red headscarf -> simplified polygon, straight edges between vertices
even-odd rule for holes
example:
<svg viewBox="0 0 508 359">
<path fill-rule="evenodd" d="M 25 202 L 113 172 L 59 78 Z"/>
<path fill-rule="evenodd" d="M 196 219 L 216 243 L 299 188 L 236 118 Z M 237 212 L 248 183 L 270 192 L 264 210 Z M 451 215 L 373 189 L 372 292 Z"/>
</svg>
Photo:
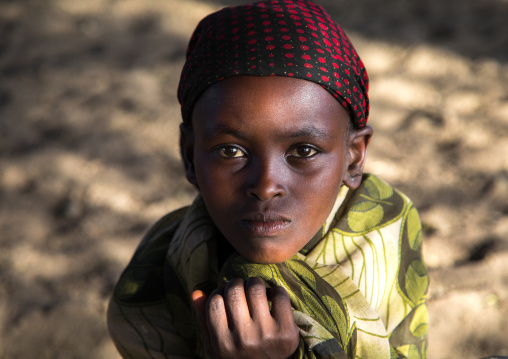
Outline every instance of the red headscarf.
<svg viewBox="0 0 508 359">
<path fill-rule="evenodd" d="M 349 113 L 355 128 L 363 128 L 367 123 L 369 111 L 368 88 L 368 75 L 362 62 L 349 39 L 339 25 L 333 21 L 323 8 L 314 4 L 310 1 L 272 0 L 225 8 L 206 17 L 199 24 L 193 34 L 188 47 L 186 61 L 182 71 L 178 92 L 178 96 L 182 109 L 183 121 L 190 121 L 191 112 L 196 101 L 206 88 L 230 76 L 241 75 L 264 76 L 280 76 L 304 79 L 319 84 L 338 100 Z"/>
</svg>

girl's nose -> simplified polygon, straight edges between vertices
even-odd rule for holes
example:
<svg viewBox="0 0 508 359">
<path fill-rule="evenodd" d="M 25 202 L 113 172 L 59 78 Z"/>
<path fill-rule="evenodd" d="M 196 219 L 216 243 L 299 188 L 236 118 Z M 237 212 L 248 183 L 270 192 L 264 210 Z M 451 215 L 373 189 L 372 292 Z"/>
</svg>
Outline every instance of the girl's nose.
<svg viewBox="0 0 508 359">
<path fill-rule="evenodd" d="M 256 163 L 251 163 L 251 169 L 248 174 L 246 194 L 250 197 L 263 201 L 267 201 L 275 197 L 283 197 L 286 195 L 286 191 L 283 179 L 284 179 L 284 171 L 282 166 L 274 161 L 268 161 L 270 160 L 262 161 L 261 160 Z"/>
</svg>

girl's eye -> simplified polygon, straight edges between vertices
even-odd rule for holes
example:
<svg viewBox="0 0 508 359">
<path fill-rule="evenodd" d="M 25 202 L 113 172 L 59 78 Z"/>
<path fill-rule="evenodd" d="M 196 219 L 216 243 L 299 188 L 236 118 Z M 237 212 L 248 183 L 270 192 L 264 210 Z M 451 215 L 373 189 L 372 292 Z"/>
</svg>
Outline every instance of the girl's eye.
<svg viewBox="0 0 508 359">
<path fill-rule="evenodd" d="M 306 145 L 301 145 L 297 146 L 291 150 L 289 155 L 295 157 L 304 158 L 308 158 L 314 156 L 318 151 L 314 148 L 310 146 Z"/>
<path fill-rule="evenodd" d="M 243 157 L 246 155 L 245 154 L 240 148 L 232 146 L 225 146 L 218 149 L 217 152 L 221 157 L 228 158 L 232 158 Z"/>
</svg>

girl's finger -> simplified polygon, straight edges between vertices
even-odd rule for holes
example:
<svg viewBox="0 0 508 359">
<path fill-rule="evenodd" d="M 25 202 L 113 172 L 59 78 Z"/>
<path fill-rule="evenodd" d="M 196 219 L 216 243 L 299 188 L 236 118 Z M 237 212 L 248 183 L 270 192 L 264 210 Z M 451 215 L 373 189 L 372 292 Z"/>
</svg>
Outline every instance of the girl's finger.
<svg viewBox="0 0 508 359">
<path fill-rule="evenodd" d="M 196 313 L 196 319 L 199 330 L 203 338 L 205 346 L 209 346 L 209 333 L 206 321 L 206 308 L 207 296 L 202 290 L 197 290 L 192 293 L 192 299 L 195 307 Z"/>
<path fill-rule="evenodd" d="M 228 319 L 223 294 L 223 289 L 216 289 L 208 298 L 206 305 L 205 311 L 210 343 L 214 351 L 217 351 L 219 344 L 231 341 L 230 340 L 230 332 L 228 324 Z"/>
<path fill-rule="evenodd" d="M 251 321 L 251 318 L 245 294 L 244 281 L 239 278 L 234 278 L 228 282 L 224 290 L 224 298 L 227 314 L 229 327 L 231 330 L 239 328 L 239 323 L 247 323 Z"/>
<path fill-rule="evenodd" d="M 289 296 L 284 288 L 279 286 L 274 287 L 270 288 L 269 293 L 272 303 L 271 312 L 272 316 L 276 321 L 277 323 L 284 324 L 294 323 L 293 315 L 290 301 Z"/>
<path fill-rule="evenodd" d="M 271 318 L 270 314 L 270 310 L 268 302 L 266 286 L 263 280 L 257 277 L 251 277 L 246 281 L 245 289 L 246 297 L 250 313 L 250 315 L 255 322 L 260 323 L 264 319 Z"/>
</svg>

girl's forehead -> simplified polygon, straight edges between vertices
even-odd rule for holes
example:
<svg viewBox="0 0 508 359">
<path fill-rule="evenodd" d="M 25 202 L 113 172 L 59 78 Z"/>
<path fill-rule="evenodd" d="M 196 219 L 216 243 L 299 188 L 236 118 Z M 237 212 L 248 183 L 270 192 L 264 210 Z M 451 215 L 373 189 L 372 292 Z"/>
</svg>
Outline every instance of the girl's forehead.
<svg viewBox="0 0 508 359">
<path fill-rule="evenodd" d="M 320 101 L 321 98 L 327 98 L 329 102 L 336 103 L 335 99 L 321 86 L 313 82 L 300 79 L 278 76 L 270 76 L 266 77 L 241 75 L 227 78 L 212 85 L 204 91 L 203 96 L 213 97 L 217 100 L 227 97 L 232 99 L 236 98 L 241 99 L 246 103 L 256 107 L 256 101 L 253 101 L 252 97 L 260 98 L 265 97 L 270 100 L 275 101 L 275 99 L 288 98 L 312 104 Z"/>
<path fill-rule="evenodd" d="M 301 136 L 325 137 L 332 132 L 342 129 L 342 124 L 349 124 L 349 115 L 326 90 L 313 82 L 297 79 L 278 77 L 265 77 L 240 76 L 230 78 L 211 86 L 197 102 L 192 116 L 195 129 L 208 135 L 227 133 L 239 135 L 247 133 L 251 130 L 264 129 L 266 135 L 276 133 L 282 137 Z"/>
<path fill-rule="evenodd" d="M 362 63 L 351 43 L 339 25 L 335 23 L 323 9 L 309 1 L 266 1 L 235 7 L 225 8 L 203 19 L 196 29 L 189 44 L 186 63 L 183 69 L 178 92 L 184 120 L 189 119 L 195 102 L 207 88 L 230 77 L 245 75 L 265 77 L 275 76 L 300 79 L 310 81 L 321 86 L 350 114 L 356 127 L 363 127 L 366 123 L 368 115 L 368 98 L 367 94 L 368 76 Z"/>
</svg>

